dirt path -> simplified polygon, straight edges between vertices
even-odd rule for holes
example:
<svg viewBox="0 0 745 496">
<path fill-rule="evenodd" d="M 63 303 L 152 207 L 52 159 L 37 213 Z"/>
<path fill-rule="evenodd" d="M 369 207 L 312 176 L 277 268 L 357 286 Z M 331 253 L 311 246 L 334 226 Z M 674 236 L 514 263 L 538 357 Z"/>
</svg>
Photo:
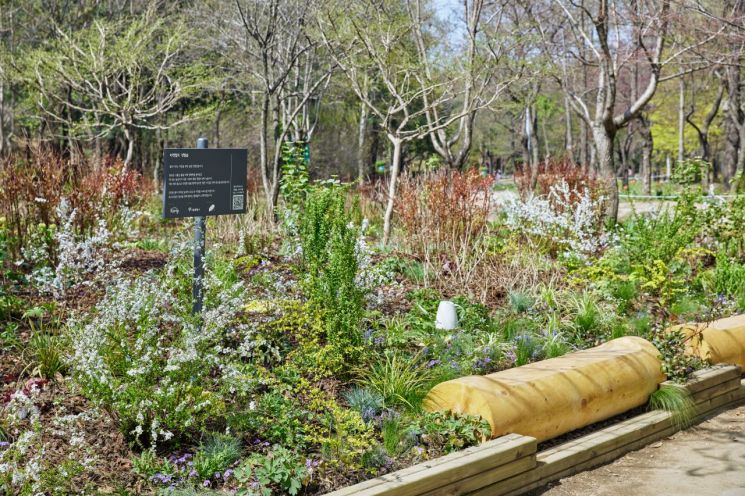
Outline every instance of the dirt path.
<svg viewBox="0 0 745 496">
<path fill-rule="evenodd" d="M 537 491 L 532 495 L 558 496 L 745 496 L 745 405 L 724 412 L 694 427 L 627 455 L 607 465 L 559 481 L 549 488 Z"/>
</svg>

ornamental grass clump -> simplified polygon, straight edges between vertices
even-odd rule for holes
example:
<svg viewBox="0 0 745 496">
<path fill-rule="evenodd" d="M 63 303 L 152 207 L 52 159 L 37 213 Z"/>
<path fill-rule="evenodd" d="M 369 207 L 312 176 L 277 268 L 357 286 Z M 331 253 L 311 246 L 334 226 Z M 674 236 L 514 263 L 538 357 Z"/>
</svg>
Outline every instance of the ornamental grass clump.
<svg viewBox="0 0 745 496">
<path fill-rule="evenodd" d="M 672 414 L 674 424 L 679 430 L 690 426 L 695 414 L 695 404 L 689 392 L 683 386 L 675 384 L 663 384 L 651 396 L 649 400 L 649 405 L 652 410 L 662 410 Z"/>
</svg>

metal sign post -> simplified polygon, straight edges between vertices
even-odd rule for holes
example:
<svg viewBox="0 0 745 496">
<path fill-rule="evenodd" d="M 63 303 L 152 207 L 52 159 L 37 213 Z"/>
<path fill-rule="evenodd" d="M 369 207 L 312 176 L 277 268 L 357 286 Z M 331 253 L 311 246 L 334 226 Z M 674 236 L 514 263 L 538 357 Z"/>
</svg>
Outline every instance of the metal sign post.
<svg viewBox="0 0 745 496">
<path fill-rule="evenodd" d="M 165 149 L 163 168 L 164 173 L 163 214 L 164 218 L 173 218 L 194 217 L 194 275 L 192 292 L 193 302 L 192 310 L 194 314 L 201 314 L 203 306 L 203 289 L 206 216 L 246 213 L 247 149 L 208 149 L 208 139 L 199 137 L 196 149 Z"/>
<path fill-rule="evenodd" d="M 206 220 L 205 216 L 197 216 L 194 220 L 194 259 L 193 257 L 194 268 L 193 291 L 192 290 L 193 301 L 192 314 L 200 314 L 203 306 L 203 285 L 204 263 Z M 197 141 L 197 149 L 208 149 L 208 142 L 207 138 L 199 138 Z"/>
</svg>

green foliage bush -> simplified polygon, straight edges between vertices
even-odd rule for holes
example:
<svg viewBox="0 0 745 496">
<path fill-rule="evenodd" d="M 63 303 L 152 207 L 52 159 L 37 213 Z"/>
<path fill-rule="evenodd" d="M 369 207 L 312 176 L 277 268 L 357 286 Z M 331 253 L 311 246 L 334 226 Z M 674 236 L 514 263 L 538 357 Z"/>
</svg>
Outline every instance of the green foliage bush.
<svg viewBox="0 0 745 496">
<path fill-rule="evenodd" d="M 745 264 L 738 263 L 728 256 L 724 252 L 720 252 L 717 256 L 714 272 L 714 288 L 717 293 L 735 300 L 740 308 L 745 310 Z"/>
<path fill-rule="evenodd" d="M 365 367 L 358 370 L 360 384 L 369 389 L 378 393 L 383 399 L 386 407 L 402 407 L 410 409 L 416 409 L 427 391 L 427 387 L 430 383 L 430 375 L 428 369 L 420 365 L 418 356 L 410 357 L 394 352 L 386 351 L 381 357 Z"/>
<path fill-rule="evenodd" d="M 326 349 L 323 358 L 331 371 L 341 372 L 358 360 L 361 352 L 362 338 L 360 323 L 364 313 L 364 289 L 358 280 L 360 262 L 357 244 L 362 231 L 352 225 L 352 215 L 345 207 L 346 198 L 342 186 L 333 185 L 313 188 L 304 204 L 299 231 L 302 253 L 303 283 L 311 308 L 321 313 Z"/>
<path fill-rule="evenodd" d="M 704 365 L 698 357 L 690 356 L 685 353 L 687 338 L 681 330 L 671 331 L 661 328 L 656 330 L 652 338 L 652 342 L 660 353 L 662 362 L 662 371 L 668 380 L 680 383 L 684 383 L 690 374 L 694 371 L 703 367 Z"/>
<path fill-rule="evenodd" d="M 457 415 L 450 412 L 424 412 L 413 420 L 408 429 L 411 432 L 416 433 L 424 444 L 438 446 L 444 453 L 448 453 L 481 443 L 489 438 L 491 434 L 491 428 L 488 422 L 478 417 L 463 415 Z"/>
</svg>

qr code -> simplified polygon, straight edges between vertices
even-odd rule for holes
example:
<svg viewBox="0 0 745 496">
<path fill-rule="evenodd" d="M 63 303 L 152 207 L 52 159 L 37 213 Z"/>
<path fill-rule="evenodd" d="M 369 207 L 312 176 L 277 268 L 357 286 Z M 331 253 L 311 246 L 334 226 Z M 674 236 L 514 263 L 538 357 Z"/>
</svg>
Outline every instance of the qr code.
<svg viewBox="0 0 745 496">
<path fill-rule="evenodd" d="M 243 194 L 239 194 L 241 195 L 233 195 L 232 204 L 232 210 L 242 210 L 244 207 L 244 198 Z"/>
</svg>

